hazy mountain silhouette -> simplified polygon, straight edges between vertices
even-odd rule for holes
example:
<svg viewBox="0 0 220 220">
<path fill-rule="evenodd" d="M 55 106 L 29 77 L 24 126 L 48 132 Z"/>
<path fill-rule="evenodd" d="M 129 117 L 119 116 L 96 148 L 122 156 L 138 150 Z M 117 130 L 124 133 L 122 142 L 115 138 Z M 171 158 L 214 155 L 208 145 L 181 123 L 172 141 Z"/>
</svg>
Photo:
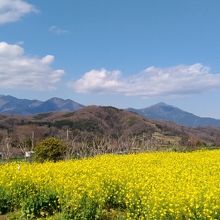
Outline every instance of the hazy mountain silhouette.
<svg viewBox="0 0 220 220">
<path fill-rule="evenodd" d="M 163 103 L 159 103 L 157 104 L 146 108 L 140 109 L 129 108 L 128 110 L 134 112 L 135 112 L 145 117 L 145 118 L 149 118 L 158 120 L 162 120 L 171 121 L 181 125 L 193 127 L 204 126 L 215 126 L 220 127 L 220 120 L 212 118 L 206 117 L 200 117 L 188 112 L 182 110 L 174 106 Z"/>
<path fill-rule="evenodd" d="M 75 111 L 83 107 L 84 106 L 80 104 L 69 99 L 64 100 L 64 99 L 54 97 L 46 101 L 33 100 L 23 99 L 19 99 L 15 97 L 7 95 L 8 96 L 2 95 L 0 97 L 0 113 L 6 114 L 10 114 L 25 115 L 42 113 L 51 112 L 64 112 Z"/>
</svg>

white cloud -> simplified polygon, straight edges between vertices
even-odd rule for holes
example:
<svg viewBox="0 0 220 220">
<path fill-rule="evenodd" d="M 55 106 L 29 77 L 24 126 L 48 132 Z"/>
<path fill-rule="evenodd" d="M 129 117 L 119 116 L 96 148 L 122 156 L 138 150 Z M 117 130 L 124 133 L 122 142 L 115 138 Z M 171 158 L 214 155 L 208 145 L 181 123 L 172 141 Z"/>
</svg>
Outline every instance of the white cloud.
<svg viewBox="0 0 220 220">
<path fill-rule="evenodd" d="M 78 92 L 84 93 L 89 92 L 101 92 L 108 91 L 112 92 L 121 86 L 120 78 L 120 72 L 118 71 L 108 71 L 104 69 L 100 69 L 102 70 L 92 70 L 84 74 L 82 78 L 73 83 L 74 89 Z"/>
<path fill-rule="evenodd" d="M 54 61 L 54 56 L 50 55 L 46 55 L 45 57 L 41 58 L 35 57 L 31 57 L 25 54 L 24 49 L 19 45 L 14 44 L 9 44 L 5 42 L 0 42 L 0 88 L 26 88 L 38 90 L 53 89 L 56 87 L 56 83 L 61 80 L 61 79 L 64 74 L 64 70 L 61 69 L 55 70 L 49 65 Z"/>
<path fill-rule="evenodd" d="M 69 31 L 67 30 L 54 25 L 49 28 L 49 32 L 54 33 L 52 34 L 60 35 L 69 33 Z"/>
<path fill-rule="evenodd" d="M 119 71 L 108 71 L 104 69 L 100 70 L 93 70 L 84 74 L 81 78 L 71 84 L 73 88 L 76 92 L 86 93 L 93 92 L 99 92 L 103 93 L 108 92 L 121 94 L 129 96 L 154 97 L 169 96 L 175 96 L 182 95 L 200 93 L 212 89 L 216 88 L 220 88 L 220 74 L 215 74 L 211 73 L 209 68 L 200 64 L 195 64 L 191 65 L 181 65 L 168 68 L 163 68 L 151 67 L 147 68 L 140 73 L 127 77 L 122 77 Z"/>
<path fill-rule="evenodd" d="M 46 64 L 50 64 L 54 61 L 55 57 L 51 55 L 47 55 L 41 59 L 42 61 L 42 63 Z"/>
<path fill-rule="evenodd" d="M 17 21 L 18 20 L 26 14 L 30 13 L 31 12 L 35 12 L 37 11 L 35 7 L 32 5 L 23 0 L 0 0 L 0 24 L 3 24 Z"/>
</svg>

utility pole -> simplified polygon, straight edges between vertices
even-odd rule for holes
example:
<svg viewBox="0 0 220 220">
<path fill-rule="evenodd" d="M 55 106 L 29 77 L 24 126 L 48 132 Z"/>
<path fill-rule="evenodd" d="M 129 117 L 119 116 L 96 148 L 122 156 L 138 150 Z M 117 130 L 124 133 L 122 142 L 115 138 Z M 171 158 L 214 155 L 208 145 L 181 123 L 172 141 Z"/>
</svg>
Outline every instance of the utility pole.
<svg viewBox="0 0 220 220">
<path fill-rule="evenodd" d="M 69 140 L 69 129 L 67 129 L 66 134 L 66 139 L 68 143 Z"/>
<path fill-rule="evenodd" d="M 31 151 L 33 151 L 34 147 L 34 139 L 35 135 L 34 131 L 32 131 L 31 142 Z"/>
<path fill-rule="evenodd" d="M 10 143 L 10 138 L 8 137 L 5 139 L 6 143 L 6 156 L 8 160 L 10 157 L 10 145 L 9 141 Z"/>
</svg>

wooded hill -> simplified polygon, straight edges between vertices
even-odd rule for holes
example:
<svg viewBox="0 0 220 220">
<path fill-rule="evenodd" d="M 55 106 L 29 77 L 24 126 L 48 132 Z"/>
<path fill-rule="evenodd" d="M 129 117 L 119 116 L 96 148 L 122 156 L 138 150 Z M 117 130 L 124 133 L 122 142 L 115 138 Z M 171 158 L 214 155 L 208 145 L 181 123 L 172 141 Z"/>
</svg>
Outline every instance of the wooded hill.
<svg viewBox="0 0 220 220">
<path fill-rule="evenodd" d="M 197 149 L 203 147 L 207 147 L 220 146 L 220 128 L 203 127 L 197 128 L 190 128 L 178 125 L 171 122 L 163 122 L 145 118 L 135 113 L 111 107 L 107 107 L 89 106 L 74 112 L 45 113 L 32 116 L 16 116 L 0 115 L 0 151 L 9 157 L 15 155 L 21 155 L 24 151 L 32 149 L 37 142 L 50 136 L 54 136 L 63 140 L 68 144 L 70 156 L 75 155 L 92 155 L 100 153 L 112 153 L 110 152 L 124 153 L 134 151 L 157 150 L 188 150 Z"/>
</svg>

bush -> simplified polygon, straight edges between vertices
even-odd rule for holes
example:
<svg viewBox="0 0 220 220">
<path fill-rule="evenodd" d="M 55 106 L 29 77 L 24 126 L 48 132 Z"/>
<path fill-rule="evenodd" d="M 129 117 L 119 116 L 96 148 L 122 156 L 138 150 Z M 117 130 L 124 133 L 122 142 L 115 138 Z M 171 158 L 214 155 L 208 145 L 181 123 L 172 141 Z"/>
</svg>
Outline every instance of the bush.
<svg viewBox="0 0 220 220">
<path fill-rule="evenodd" d="M 56 161 L 64 159 L 66 154 L 67 146 L 60 140 L 56 138 L 52 137 L 50 137 L 40 142 L 35 148 L 35 158 L 36 160 L 41 162 L 48 161 L 52 161 L 56 162 Z"/>
<path fill-rule="evenodd" d="M 70 207 L 72 206 L 67 207 L 64 211 L 66 219 L 81 220 L 91 220 L 98 219 L 99 216 L 101 211 L 101 207 L 99 205 L 95 200 L 91 198 L 85 193 L 77 205 L 77 207 Z"/>
<path fill-rule="evenodd" d="M 0 188 L 0 215 L 3 214 L 4 214 L 10 211 L 10 206 L 11 206 L 10 202 L 10 198 L 9 197 L 4 189 Z"/>
<path fill-rule="evenodd" d="M 53 192 L 48 191 L 47 193 L 46 191 L 37 194 L 33 196 L 29 196 L 25 201 L 23 204 L 22 209 L 22 211 L 25 217 L 31 219 L 35 219 L 41 217 L 45 217 L 53 215 L 57 212 L 61 211 L 60 210 L 59 200 L 57 195 Z"/>
</svg>

